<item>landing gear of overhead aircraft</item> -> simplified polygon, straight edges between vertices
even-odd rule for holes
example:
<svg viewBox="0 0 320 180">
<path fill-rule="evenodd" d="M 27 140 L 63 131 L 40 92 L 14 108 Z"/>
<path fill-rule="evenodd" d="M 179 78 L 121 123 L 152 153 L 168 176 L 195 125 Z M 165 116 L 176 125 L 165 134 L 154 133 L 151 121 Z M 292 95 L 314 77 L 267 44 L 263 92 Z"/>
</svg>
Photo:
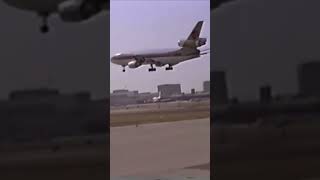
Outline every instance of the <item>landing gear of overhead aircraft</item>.
<svg viewBox="0 0 320 180">
<path fill-rule="evenodd" d="M 41 33 L 45 33 L 44 34 L 49 32 L 49 28 L 48 25 L 42 25 L 40 28 Z"/>
<path fill-rule="evenodd" d="M 123 66 L 123 68 L 122 72 L 125 72 L 125 66 Z"/>
<path fill-rule="evenodd" d="M 166 67 L 165 70 L 173 70 L 173 68 L 170 64 L 169 67 Z"/>
<path fill-rule="evenodd" d="M 42 18 L 42 24 L 40 28 L 40 30 L 42 33 L 46 33 L 49 32 L 50 29 L 48 25 L 48 21 L 49 13 L 39 13 L 39 14 Z"/>
<path fill-rule="evenodd" d="M 156 68 L 153 67 L 153 64 L 149 65 L 152 67 L 150 69 L 149 67 L 149 72 L 156 71 Z"/>
</svg>

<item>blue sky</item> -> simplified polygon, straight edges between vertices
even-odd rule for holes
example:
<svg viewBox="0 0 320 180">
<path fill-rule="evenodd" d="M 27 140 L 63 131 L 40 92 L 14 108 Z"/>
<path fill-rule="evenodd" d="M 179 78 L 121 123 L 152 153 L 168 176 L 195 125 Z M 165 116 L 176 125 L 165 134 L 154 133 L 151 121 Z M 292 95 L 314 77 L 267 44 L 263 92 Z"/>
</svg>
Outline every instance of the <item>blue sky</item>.
<svg viewBox="0 0 320 180">
<path fill-rule="evenodd" d="M 111 0 L 110 25 L 110 56 L 120 52 L 128 52 L 152 49 L 173 48 L 178 48 L 177 41 L 181 39 L 185 39 L 189 34 L 197 21 L 201 20 L 205 21 L 202 31 L 201 36 L 208 38 L 207 47 L 210 47 L 210 0 L 188 1 L 184 1 L 180 0 L 176 1 L 127 1 Z M 191 87 L 199 91 L 202 90 L 202 82 L 210 79 L 210 55 L 182 63 L 174 67 L 174 71 L 167 71 L 163 68 L 158 68 L 156 72 L 148 72 L 148 66 L 143 66 L 136 69 L 129 69 L 123 74 L 122 67 L 110 63 L 110 87 L 111 91 L 115 89 L 121 89 L 138 90 L 141 92 L 145 92 L 149 91 L 153 92 L 157 92 L 157 85 L 167 83 L 181 83 L 182 92 L 190 92 Z"/>
</svg>

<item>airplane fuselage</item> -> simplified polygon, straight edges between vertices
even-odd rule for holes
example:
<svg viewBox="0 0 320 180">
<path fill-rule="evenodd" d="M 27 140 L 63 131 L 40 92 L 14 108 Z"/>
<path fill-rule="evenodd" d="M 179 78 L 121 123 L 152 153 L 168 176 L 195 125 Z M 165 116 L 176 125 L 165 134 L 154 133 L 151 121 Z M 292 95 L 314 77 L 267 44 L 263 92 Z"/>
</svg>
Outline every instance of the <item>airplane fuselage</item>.
<svg viewBox="0 0 320 180">
<path fill-rule="evenodd" d="M 51 13 L 57 11 L 58 5 L 67 0 L 3 0 L 5 3 L 15 8 L 24 10 L 36 12 L 46 12 Z"/>
<path fill-rule="evenodd" d="M 153 64 L 157 66 L 162 66 L 167 64 L 174 65 L 184 61 L 199 57 L 200 57 L 200 55 L 199 50 L 195 49 L 194 50 L 184 51 L 181 49 L 165 52 L 141 53 L 132 53 L 124 54 L 120 53 L 116 55 L 111 58 L 111 62 L 118 65 L 125 66 L 129 64 L 130 62 L 135 61 L 137 57 L 144 57 L 145 61 L 141 64 L 145 65 L 148 64 Z"/>
</svg>

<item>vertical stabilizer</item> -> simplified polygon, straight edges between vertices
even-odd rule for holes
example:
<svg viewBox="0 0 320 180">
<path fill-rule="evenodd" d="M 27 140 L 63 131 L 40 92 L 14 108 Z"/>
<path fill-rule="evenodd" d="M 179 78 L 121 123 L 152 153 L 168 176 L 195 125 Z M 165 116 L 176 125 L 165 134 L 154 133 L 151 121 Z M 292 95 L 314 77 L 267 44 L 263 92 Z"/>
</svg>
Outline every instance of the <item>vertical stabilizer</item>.
<svg viewBox="0 0 320 180">
<path fill-rule="evenodd" d="M 200 33 L 202 28 L 203 22 L 204 21 L 201 21 L 197 22 L 197 23 L 188 37 L 187 40 L 195 40 L 199 39 Z"/>
</svg>

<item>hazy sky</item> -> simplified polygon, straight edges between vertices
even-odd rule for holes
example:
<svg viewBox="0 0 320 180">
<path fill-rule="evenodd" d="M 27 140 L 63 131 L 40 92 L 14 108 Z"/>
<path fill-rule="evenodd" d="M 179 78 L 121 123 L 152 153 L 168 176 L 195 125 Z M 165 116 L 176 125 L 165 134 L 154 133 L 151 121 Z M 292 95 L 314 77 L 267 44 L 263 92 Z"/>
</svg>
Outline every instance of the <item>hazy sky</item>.
<svg viewBox="0 0 320 180">
<path fill-rule="evenodd" d="M 210 47 L 210 0 L 193 1 L 171 0 L 167 1 L 163 0 L 159 1 L 128 1 L 112 0 L 110 5 L 111 9 L 110 24 L 110 56 L 120 52 L 131 52 L 137 50 L 159 49 L 166 48 L 178 48 L 177 44 L 178 40 L 187 38 L 198 20 L 202 20 L 206 21 L 205 22 L 200 36 L 208 38 L 207 47 Z M 142 66 L 136 69 L 129 69 L 123 74 L 122 67 L 112 64 L 110 65 L 111 85 L 111 90 L 120 89 L 138 90 L 142 92 L 150 91 L 157 92 L 157 85 L 167 83 L 181 83 L 182 92 L 190 92 L 191 87 L 199 91 L 202 90 L 202 85 L 203 81 L 210 80 L 210 55 L 193 60 L 184 62 L 175 66 L 173 71 L 165 71 L 165 67 L 157 68 L 157 72 L 148 72 L 149 66 Z"/>
<path fill-rule="evenodd" d="M 57 88 L 64 92 L 73 92 L 87 90 L 91 92 L 93 96 L 99 98 L 107 96 L 109 88 L 109 27 L 109 18 L 107 13 L 101 15 L 87 22 L 79 23 L 63 23 L 59 18 L 55 17 L 49 19 L 52 30 L 49 34 L 44 35 L 39 32 L 39 28 L 41 20 L 33 13 L 19 10 L 9 7 L 0 0 L 0 21 L 2 22 L 0 30 L 0 45 L 1 49 L 0 54 L 0 81 L 1 85 L 0 92 L 0 98 L 6 98 L 9 92 L 16 89 L 47 87 Z"/>
<path fill-rule="evenodd" d="M 238 0 L 233 3 L 227 4 L 211 14 L 211 19 L 213 23 L 212 35 L 214 53 L 211 68 L 219 68 L 226 69 L 229 89 L 232 96 L 237 96 L 243 99 L 252 99 L 257 97 L 258 93 L 258 87 L 265 83 L 270 83 L 273 87 L 275 93 L 297 93 L 297 81 L 296 64 L 313 59 L 320 60 L 320 25 L 319 21 L 320 13 L 319 9 L 320 5 L 320 1 L 312 0 L 301 3 L 301 0 Z"/>
</svg>

